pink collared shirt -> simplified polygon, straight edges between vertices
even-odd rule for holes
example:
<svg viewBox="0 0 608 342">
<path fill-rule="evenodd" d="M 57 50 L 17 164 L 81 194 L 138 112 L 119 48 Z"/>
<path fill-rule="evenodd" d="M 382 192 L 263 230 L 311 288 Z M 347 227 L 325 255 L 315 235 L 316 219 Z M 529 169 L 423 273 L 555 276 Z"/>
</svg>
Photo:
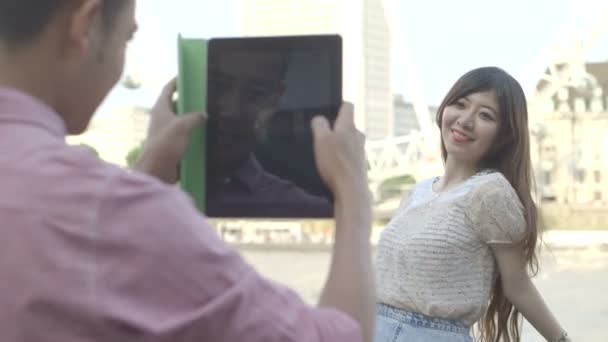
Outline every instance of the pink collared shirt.
<svg viewBox="0 0 608 342">
<path fill-rule="evenodd" d="M 65 142 L 65 127 L 59 116 L 51 109 L 35 99 L 11 89 L 0 89 L 0 267 L 0 342 L 28 341 L 86 342 L 97 341 L 213 341 L 307 341 L 362 341 L 360 327 L 347 314 L 331 309 L 320 309 L 308 306 L 292 291 L 260 276 L 233 250 L 223 243 L 182 192 L 144 175 L 128 172 L 99 160 L 84 148 L 68 146 Z"/>
</svg>

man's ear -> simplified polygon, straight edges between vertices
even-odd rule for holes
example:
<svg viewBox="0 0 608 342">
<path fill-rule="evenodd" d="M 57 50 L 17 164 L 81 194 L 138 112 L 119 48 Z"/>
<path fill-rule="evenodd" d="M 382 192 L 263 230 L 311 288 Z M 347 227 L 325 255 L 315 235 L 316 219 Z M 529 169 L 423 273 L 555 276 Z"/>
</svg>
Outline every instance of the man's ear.
<svg viewBox="0 0 608 342">
<path fill-rule="evenodd" d="M 68 9 L 67 17 L 68 21 L 68 44 L 71 50 L 76 51 L 81 56 L 89 54 L 98 46 L 102 32 L 102 0 L 77 0 Z"/>
</svg>

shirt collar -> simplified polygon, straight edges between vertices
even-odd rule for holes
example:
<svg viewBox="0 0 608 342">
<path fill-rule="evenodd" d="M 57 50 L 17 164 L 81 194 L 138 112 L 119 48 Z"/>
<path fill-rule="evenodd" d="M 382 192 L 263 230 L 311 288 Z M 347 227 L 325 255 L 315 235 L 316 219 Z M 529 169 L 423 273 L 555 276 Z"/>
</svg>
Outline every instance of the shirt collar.
<svg viewBox="0 0 608 342">
<path fill-rule="evenodd" d="M 234 172 L 231 178 L 236 180 L 245 186 L 249 191 L 253 191 L 257 189 L 260 185 L 260 177 L 264 177 L 265 173 L 262 167 L 255 157 L 252 154 L 245 163 L 239 168 Z"/>
<path fill-rule="evenodd" d="M 11 123 L 15 123 L 32 126 L 37 126 L 47 130 L 54 135 L 63 138 L 68 133 L 64 122 L 60 115 L 52 108 L 48 105 L 44 103 L 39 99 L 16 89 L 4 87 L 0 87 L 0 124 Z"/>
</svg>

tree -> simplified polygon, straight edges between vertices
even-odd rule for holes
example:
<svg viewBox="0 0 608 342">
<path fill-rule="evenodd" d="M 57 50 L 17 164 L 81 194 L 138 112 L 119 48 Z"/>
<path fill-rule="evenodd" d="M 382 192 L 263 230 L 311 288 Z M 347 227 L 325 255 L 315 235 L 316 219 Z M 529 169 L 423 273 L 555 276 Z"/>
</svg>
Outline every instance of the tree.
<svg viewBox="0 0 608 342">
<path fill-rule="evenodd" d="M 410 185 L 415 184 L 416 181 L 413 176 L 409 175 L 400 175 L 402 176 L 398 176 L 390 178 L 384 181 L 383 182 L 381 186 L 384 187 L 400 187 L 406 185 Z"/>
<path fill-rule="evenodd" d="M 130 150 L 126 157 L 126 161 L 129 168 L 133 168 L 140 156 L 143 148 L 144 142 L 142 141 L 139 145 Z"/>
<path fill-rule="evenodd" d="M 414 177 L 410 175 L 400 175 L 402 176 L 393 177 L 383 181 L 379 187 L 380 198 L 384 200 L 385 199 L 389 198 L 402 196 L 404 188 L 407 186 L 415 184 L 416 181 Z"/>
</svg>

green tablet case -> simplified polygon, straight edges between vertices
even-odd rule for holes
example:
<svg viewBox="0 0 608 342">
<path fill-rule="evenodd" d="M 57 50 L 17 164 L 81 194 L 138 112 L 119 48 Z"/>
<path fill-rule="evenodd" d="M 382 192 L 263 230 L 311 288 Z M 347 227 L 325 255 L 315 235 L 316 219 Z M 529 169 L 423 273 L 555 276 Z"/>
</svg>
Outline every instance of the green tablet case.
<svg viewBox="0 0 608 342">
<path fill-rule="evenodd" d="M 207 112 L 207 56 L 208 42 L 204 39 L 189 39 L 179 36 L 178 41 L 178 92 L 177 109 L 178 115 L 194 112 Z M 190 143 L 180 166 L 180 185 L 184 191 L 190 194 L 196 206 L 202 213 L 206 213 L 206 194 L 205 190 L 206 170 L 206 128 L 203 124 L 193 132 Z"/>
</svg>

